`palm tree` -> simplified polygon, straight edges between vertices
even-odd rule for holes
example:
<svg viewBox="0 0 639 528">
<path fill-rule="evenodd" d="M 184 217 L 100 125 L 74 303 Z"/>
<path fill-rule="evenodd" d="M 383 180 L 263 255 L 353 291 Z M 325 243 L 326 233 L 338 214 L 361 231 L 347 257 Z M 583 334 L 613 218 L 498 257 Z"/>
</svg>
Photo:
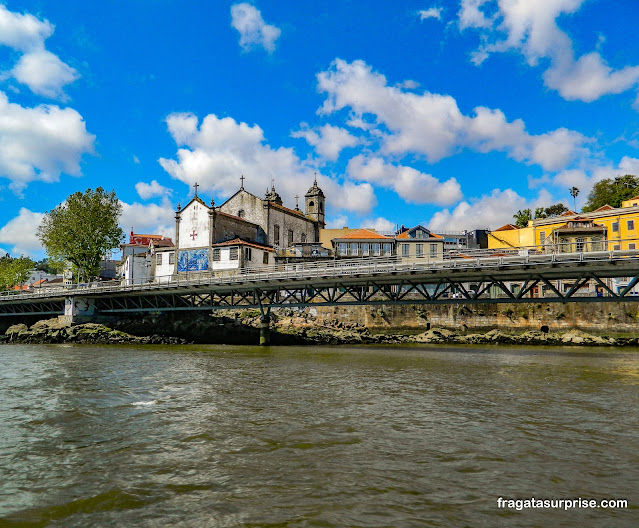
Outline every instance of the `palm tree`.
<svg viewBox="0 0 639 528">
<path fill-rule="evenodd" d="M 574 186 L 569 189 L 569 191 L 570 193 L 573 198 L 573 202 L 575 213 L 576 211 L 576 198 L 580 191 L 577 187 Z"/>
</svg>

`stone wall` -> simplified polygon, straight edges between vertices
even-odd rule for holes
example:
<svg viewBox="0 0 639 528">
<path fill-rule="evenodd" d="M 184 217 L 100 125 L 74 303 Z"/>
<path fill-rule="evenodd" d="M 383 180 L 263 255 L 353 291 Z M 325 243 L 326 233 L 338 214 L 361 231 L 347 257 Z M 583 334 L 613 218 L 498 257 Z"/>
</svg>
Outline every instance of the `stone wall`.
<svg viewBox="0 0 639 528">
<path fill-rule="evenodd" d="M 551 331 L 575 329 L 600 333 L 639 333 L 639 302 L 607 303 L 549 303 L 474 305 L 455 304 L 445 305 L 410 305 L 356 306 L 322 307 L 314 308 L 318 322 L 339 321 L 343 323 L 359 322 L 368 328 L 380 331 L 404 330 L 409 331 L 423 331 L 433 326 L 454 329 L 486 330 L 496 328 L 505 329 L 538 330 L 543 326 L 548 326 Z"/>
</svg>

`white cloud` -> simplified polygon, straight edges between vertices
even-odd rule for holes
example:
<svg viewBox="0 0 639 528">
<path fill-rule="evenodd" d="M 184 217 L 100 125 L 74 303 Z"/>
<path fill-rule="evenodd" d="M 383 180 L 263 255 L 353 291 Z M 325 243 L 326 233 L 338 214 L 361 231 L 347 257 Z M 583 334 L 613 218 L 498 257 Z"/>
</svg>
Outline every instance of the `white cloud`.
<svg viewBox="0 0 639 528">
<path fill-rule="evenodd" d="M 36 94 L 65 101 L 68 97 L 64 94 L 63 87 L 79 78 L 78 72 L 73 68 L 60 60 L 58 56 L 45 49 L 45 40 L 53 34 L 54 26 L 45 20 L 40 20 L 32 15 L 15 13 L 8 10 L 5 6 L 0 4 L 0 45 L 8 46 L 23 53 L 15 66 L 9 73 L 19 82 L 26 85 Z"/>
<path fill-rule="evenodd" d="M 151 183 L 139 182 L 135 185 L 136 191 L 142 200 L 147 200 L 153 197 L 160 196 L 167 196 L 172 193 L 171 189 L 165 187 L 161 185 L 155 180 L 151 181 Z"/>
<path fill-rule="evenodd" d="M 45 20 L 43 21 L 29 14 L 21 14 L 9 11 L 4 5 L 0 4 L 0 45 L 5 45 L 18 50 L 26 51 L 40 46 L 54 31 L 54 26 Z"/>
<path fill-rule="evenodd" d="M 192 114 L 172 114 L 166 118 L 168 129 L 178 146 L 177 159 L 160 158 L 159 163 L 174 178 L 191 186 L 196 182 L 200 184 L 202 193 L 208 191 L 226 197 L 238 190 L 241 174 L 246 177 L 245 186 L 249 191 L 261 195 L 266 187 L 270 187 L 273 180 L 285 203 L 293 204 L 295 195 L 304 196 L 314 179 L 314 169 L 304 165 L 292 149 L 282 147 L 275 149 L 266 144 L 262 129 L 257 125 L 251 126 L 245 123 L 239 123 L 230 117 L 220 118 L 213 114 L 206 115 L 198 129 L 198 118 Z M 341 185 L 334 180 L 322 175 L 317 175 L 318 183 L 328 197 L 327 207 L 367 213 L 376 202 L 372 185 L 347 182 Z"/>
<path fill-rule="evenodd" d="M 79 76 L 77 71 L 63 62 L 54 54 L 43 49 L 29 53 L 23 55 L 18 62 L 12 71 L 13 76 L 20 82 L 27 85 L 36 94 L 52 98 L 66 100 L 67 98 L 62 89 L 65 85 L 75 81 Z"/>
<path fill-rule="evenodd" d="M 461 8 L 458 16 L 459 20 L 459 26 L 461 30 L 468 28 L 487 28 L 492 26 L 492 21 L 484 15 L 484 13 L 479 9 L 490 0 L 461 0 Z"/>
<path fill-rule="evenodd" d="M 0 243 L 5 247 L 10 247 L 9 251 L 13 257 L 23 255 L 35 258 L 41 258 L 43 254 L 43 249 L 39 240 L 36 235 L 36 231 L 44 216 L 43 213 L 34 212 L 25 208 L 21 208 L 17 217 L 12 219 L 0 229 Z"/>
<path fill-rule="evenodd" d="M 348 226 L 348 217 L 344 215 L 340 215 L 335 217 L 328 217 L 326 223 L 326 229 L 340 229 Z"/>
<path fill-rule="evenodd" d="M 361 226 L 364 228 L 372 229 L 378 232 L 383 233 L 395 232 L 397 225 L 386 218 L 379 217 L 372 219 L 367 219 L 361 222 Z"/>
<path fill-rule="evenodd" d="M 174 219 L 175 211 L 174 207 L 166 197 L 160 204 L 141 204 L 136 202 L 129 204 L 121 201 L 122 207 L 122 214 L 120 220 L 120 225 L 127 234 L 132 228 L 134 232 L 139 233 L 159 234 L 171 238 L 175 241 L 175 221 Z"/>
<path fill-rule="evenodd" d="M 330 70 L 318 74 L 318 89 L 328 95 L 319 112 L 323 114 L 329 114 L 345 108 L 350 108 L 355 116 L 373 115 L 375 119 L 379 138 L 382 152 L 389 155 L 424 154 L 430 162 L 435 162 L 464 148 L 470 148 L 480 152 L 501 151 L 519 161 L 538 164 L 548 170 L 559 170 L 573 159 L 587 139 L 578 132 L 562 129 L 539 135 L 528 134 L 521 119 L 509 123 L 502 111 L 480 107 L 474 108 L 475 116 L 465 116 L 460 112 L 454 97 L 426 92 L 419 94 L 404 91 L 397 86 L 389 86 L 384 76 L 376 72 L 363 61 L 348 62 L 336 58 Z"/>
<path fill-rule="evenodd" d="M 275 42 L 279 37 L 281 33 L 280 29 L 272 25 L 266 24 L 262 17 L 261 12 L 253 6 L 247 3 L 240 3 L 231 6 L 232 25 L 240 34 L 240 44 L 244 50 L 248 51 L 256 46 L 261 46 L 271 54 L 275 49 Z"/>
<path fill-rule="evenodd" d="M 305 123 L 302 123 L 302 129 L 291 134 L 292 137 L 305 139 L 309 145 L 313 146 L 319 155 L 329 160 L 336 160 L 341 152 L 344 148 L 353 147 L 359 144 L 360 140 L 356 137 L 352 135 L 345 129 L 327 124 L 315 130 L 310 129 Z"/>
<path fill-rule="evenodd" d="M 441 17 L 443 8 L 439 7 L 440 8 L 432 7 L 425 10 L 418 11 L 419 16 L 421 21 L 426 19 L 433 18 L 441 21 Z"/>
<path fill-rule="evenodd" d="M 0 91 L 0 176 L 11 180 L 11 188 L 19 192 L 28 182 L 36 180 L 48 182 L 57 182 L 62 172 L 76 176 L 81 174 L 80 161 L 83 154 L 92 153 L 95 137 L 87 132 L 84 120 L 78 112 L 70 108 L 62 109 L 54 105 L 42 105 L 32 108 L 26 108 L 10 102 L 4 93 Z"/>
<path fill-rule="evenodd" d="M 612 165 L 592 166 L 585 168 L 575 169 L 562 171 L 556 174 L 553 179 L 553 183 L 557 186 L 567 189 L 573 186 L 579 187 L 582 196 L 587 196 L 593 185 L 597 182 L 607 178 L 612 179 L 627 174 L 635 175 L 639 176 L 639 159 L 626 156 L 624 156 L 616 166 Z"/>
<path fill-rule="evenodd" d="M 449 205 L 459 200 L 462 196 L 460 185 L 454 177 L 442 183 L 430 174 L 423 173 L 410 167 L 390 164 L 378 157 L 368 158 L 362 155 L 358 155 L 350 160 L 347 167 L 347 173 L 352 179 L 373 182 L 383 187 L 391 188 L 406 201 L 412 203 L 431 203 L 441 205 Z"/>
<path fill-rule="evenodd" d="M 550 67 L 542 74 L 546 86 L 557 91 L 564 99 L 591 102 L 607 94 L 616 94 L 632 88 L 639 82 L 639 66 L 627 66 L 617 70 L 610 67 L 597 51 L 587 53 L 576 59 L 571 38 L 557 26 L 559 16 L 573 14 L 581 7 L 585 0 L 546 0 L 542 2 L 527 0 L 463 0 L 459 16 L 459 29 L 475 28 L 480 30 L 483 43 L 473 55 L 473 63 L 478 64 L 486 60 L 491 53 L 515 50 L 521 52 L 531 66 L 536 66 L 540 59 L 550 59 Z M 490 20 L 480 8 L 491 8 L 495 14 Z"/>
<path fill-rule="evenodd" d="M 533 210 L 537 207 L 550 205 L 553 201 L 551 196 L 545 191 L 541 191 L 536 199 L 528 201 L 511 189 L 502 190 L 494 189 L 490 194 L 459 203 L 453 210 L 445 209 L 434 214 L 430 220 L 425 225 L 430 229 L 434 231 L 482 229 L 488 228 L 495 229 L 509 223 L 514 223 L 513 215 L 519 210 L 529 208 Z"/>
</svg>

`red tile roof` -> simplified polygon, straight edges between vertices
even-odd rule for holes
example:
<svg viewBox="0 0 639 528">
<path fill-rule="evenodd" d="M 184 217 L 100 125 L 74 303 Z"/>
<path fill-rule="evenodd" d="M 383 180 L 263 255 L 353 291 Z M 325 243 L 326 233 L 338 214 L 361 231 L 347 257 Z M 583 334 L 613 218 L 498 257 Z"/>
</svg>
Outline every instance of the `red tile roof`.
<svg viewBox="0 0 639 528">
<path fill-rule="evenodd" d="M 604 211 L 613 209 L 613 207 L 607 204 L 606 204 L 595 210 L 592 212 Z"/>
<path fill-rule="evenodd" d="M 515 230 L 520 228 L 512 224 L 507 224 L 493 231 L 497 232 L 495 231 L 500 231 Z"/>
</svg>

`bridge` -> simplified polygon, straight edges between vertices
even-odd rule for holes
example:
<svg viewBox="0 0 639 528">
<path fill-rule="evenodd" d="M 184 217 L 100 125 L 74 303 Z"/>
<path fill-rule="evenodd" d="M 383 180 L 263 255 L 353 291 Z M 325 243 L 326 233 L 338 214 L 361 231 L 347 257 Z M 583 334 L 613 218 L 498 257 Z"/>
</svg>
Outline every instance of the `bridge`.
<svg viewBox="0 0 639 528">
<path fill-rule="evenodd" d="M 551 302 L 604 302 L 639 301 L 633 289 L 639 282 L 639 250 L 517 255 L 452 259 L 434 262 L 403 262 L 399 257 L 321 261 L 281 265 L 224 276 L 204 275 L 180 277 L 176 280 L 128 286 L 96 283 L 65 288 L 34 290 L 23 292 L 6 292 L 0 296 L 0 316 L 31 315 L 82 315 L 203 310 L 207 311 L 238 308 L 259 308 L 264 313 L 275 307 L 305 307 L 311 305 L 456 304 Z"/>
</svg>

